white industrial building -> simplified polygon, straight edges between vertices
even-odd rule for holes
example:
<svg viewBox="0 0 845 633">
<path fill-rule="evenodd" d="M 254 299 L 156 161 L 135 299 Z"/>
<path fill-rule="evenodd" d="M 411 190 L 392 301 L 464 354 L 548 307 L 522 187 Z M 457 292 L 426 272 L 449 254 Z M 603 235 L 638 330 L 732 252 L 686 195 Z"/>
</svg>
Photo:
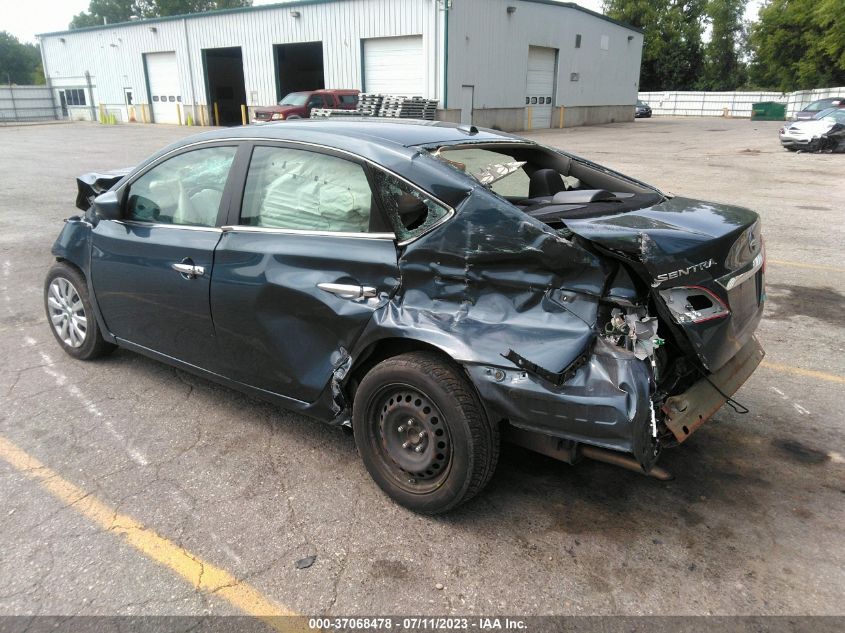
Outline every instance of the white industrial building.
<svg viewBox="0 0 845 633">
<path fill-rule="evenodd" d="M 39 35 L 46 76 L 62 115 L 71 118 L 166 123 L 207 124 L 215 121 L 215 105 L 220 124 L 241 123 L 242 108 L 273 104 L 290 91 L 320 88 L 355 88 L 369 92 L 425 97 L 439 101 L 438 118 L 509 130 L 570 126 L 632 119 L 637 94 L 643 38 L 640 31 L 567 2 L 548 0 L 296 0 L 278 4 L 146 20 Z"/>
</svg>

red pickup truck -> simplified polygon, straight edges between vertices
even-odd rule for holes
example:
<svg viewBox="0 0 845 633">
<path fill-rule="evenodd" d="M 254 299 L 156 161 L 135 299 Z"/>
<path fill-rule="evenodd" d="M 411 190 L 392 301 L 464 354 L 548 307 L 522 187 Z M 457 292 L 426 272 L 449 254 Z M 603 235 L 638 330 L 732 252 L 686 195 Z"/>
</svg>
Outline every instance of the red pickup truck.
<svg viewBox="0 0 845 633">
<path fill-rule="evenodd" d="M 285 96 L 277 105 L 257 108 L 254 112 L 253 123 L 259 123 L 292 119 L 310 118 L 312 108 L 348 109 L 353 110 L 357 107 L 359 91 L 352 89 L 326 89 L 322 90 L 293 92 Z"/>
</svg>

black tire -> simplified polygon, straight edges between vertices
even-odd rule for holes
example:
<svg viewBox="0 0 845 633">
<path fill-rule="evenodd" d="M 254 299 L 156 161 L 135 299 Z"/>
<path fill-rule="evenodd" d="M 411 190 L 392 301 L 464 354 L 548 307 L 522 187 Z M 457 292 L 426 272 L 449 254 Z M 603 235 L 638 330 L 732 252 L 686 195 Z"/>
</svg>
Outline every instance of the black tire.
<svg viewBox="0 0 845 633">
<path fill-rule="evenodd" d="M 69 355 L 80 360 L 90 360 L 104 355 L 114 350 L 116 346 L 104 340 L 92 308 L 87 285 L 84 277 L 78 269 L 65 262 L 58 262 L 48 271 L 44 286 L 44 303 L 49 327 L 60 346 Z M 82 307 L 74 311 L 70 308 L 77 304 L 77 298 Z M 66 323 L 65 335 L 60 331 L 63 323 Z"/>
<path fill-rule="evenodd" d="M 366 374 L 356 392 L 353 408 L 353 430 L 357 448 L 372 479 L 396 502 L 416 512 L 427 514 L 444 513 L 469 500 L 481 491 L 492 477 L 498 460 L 500 439 L 498 427 L 490 423 L 472 387 L 457 367 L 430 352 L 411 352 L 382 361 Z"/>
</svg>

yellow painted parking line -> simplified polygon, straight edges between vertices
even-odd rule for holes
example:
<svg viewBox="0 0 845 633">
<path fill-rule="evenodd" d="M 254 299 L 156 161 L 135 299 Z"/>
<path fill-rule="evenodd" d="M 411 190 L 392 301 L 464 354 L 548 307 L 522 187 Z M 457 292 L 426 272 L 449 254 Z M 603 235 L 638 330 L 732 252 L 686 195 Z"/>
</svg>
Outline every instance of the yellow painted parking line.
<svg viewBox="0 0 845 633">
<path fill-rule="evenodd" d="M 824 381 L 845 384 L 845 377 L 834 374 L 787 365 L 772 362 L 763 360 L 760 367 L 762 367 L 773 370 L 805 377 L 812 378 Z"/>
<path fill-rule="evenodd" d="M 770 264 L 815 270 L 845 273 L 845 268 L 818 264 L 814 264 L 767 258 L 766 263 Z"/>
<path fill-rule="evenodd" d="M 270 600 L 249 584 L 240 581 L 228 572 L 202 559 L 146 527 L 128 515 L 122 514 L 70 482 L 0 435 L 0 458 L 7 462 L 16 470 L 33 480 L 68 507 L 72 508 L 104 530 L 119 535 L 130 545 L 152 560 L 166 567 L 189 582 L 193 587 L 221 597 L 246 614 L 260 619 L 276 630 L 287 631 L 305 628 L 299 618 L 292 620 L 281 617 L 299 615 L 291 610 Z"/>
</svg>

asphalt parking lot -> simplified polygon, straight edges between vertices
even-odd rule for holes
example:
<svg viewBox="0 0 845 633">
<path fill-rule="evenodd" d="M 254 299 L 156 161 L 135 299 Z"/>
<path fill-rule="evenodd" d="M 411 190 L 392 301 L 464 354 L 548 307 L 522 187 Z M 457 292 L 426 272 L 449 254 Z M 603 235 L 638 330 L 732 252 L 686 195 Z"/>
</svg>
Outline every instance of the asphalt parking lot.
<svg viewBox="0 0 845 633">
<path fill-rule="evenodd" d="M 388 500 L 369 479 L 350 436 L 126 351 L 92 363 L 79 363 L 61 352 L 49 331 L 42 309 L 42 282 L 62 219 L 74 213 L 75 176 L 91 169 L 131 165 L 192 129 L 160 126 L 105 126 L 81 123 L 0 128 L 0 387 L 0 615 L 239 614 L 250 603 L 303 614 L 599 614 L 842 615 L 845 583 L 845 261 L 845 155 L 791 154 L 778 147 L 776 123 L 741 120 L 656 118 L 632 123 L 533 133 L 531 137 L 596 160 L 674 193 L 751 207 L 762 215 L 768 258 L 768 307 L 759 333 L 768 358 L 736 397 L 751 413 L 722 410 L 683 446 L 665 454 L 661 463 L 677 477 L 664 483 L 595 462 L 572 467 L 507 446 L 492 484 L 478 498 L 445 518 L 417 517 Z M 295 562 L 313 554 L 313 566 L 297 570 Z"/>
</svg>

